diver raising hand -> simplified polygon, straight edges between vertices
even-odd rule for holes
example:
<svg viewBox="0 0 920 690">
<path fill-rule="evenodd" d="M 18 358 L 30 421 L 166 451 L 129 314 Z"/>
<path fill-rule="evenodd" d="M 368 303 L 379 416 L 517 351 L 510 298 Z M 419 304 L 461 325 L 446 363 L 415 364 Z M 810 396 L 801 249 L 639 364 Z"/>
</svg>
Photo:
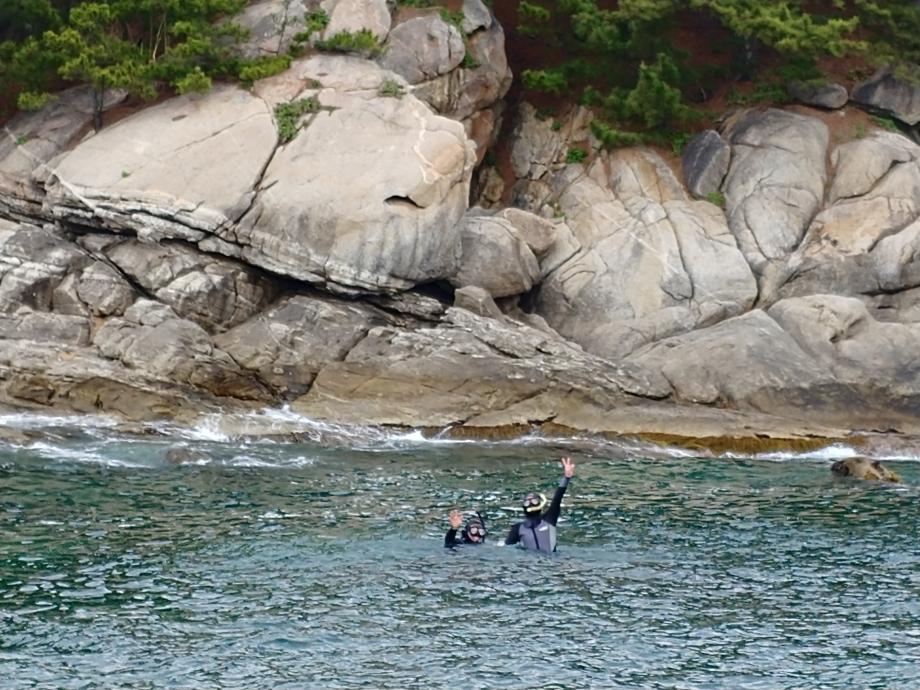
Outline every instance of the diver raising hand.
<svg viewBox="0 0 920 690">
<path fill-rule="evenodd" d="M 457 509 L 450 511 L 449 518 L 450 527 L 445 536 L 444 547 L 451 548 L 464 544 L 482 544 L 486 538 L 485 518 L 478 512 L 467 521 L 460 538 L 457 537 L 457 531 L 460 527 L 463 521 L 461 513 Z"/>
<path fill-rule="evenodd" d="M 546 496 L 541 493 L 529 493 L 522 502 L 525 519 L 512 527 L 505 541 L 506 545 L 517 544 L 523 548 L 547 552 L 553 552 L 556 548 L 556 526 L 561 510 L 561 502 L 569 483 L 575 472 L 575 464 L 568 456 L 560 459 L 563 470 L 563 476 L 560 481 L 548 509 Z"/>
</svg>

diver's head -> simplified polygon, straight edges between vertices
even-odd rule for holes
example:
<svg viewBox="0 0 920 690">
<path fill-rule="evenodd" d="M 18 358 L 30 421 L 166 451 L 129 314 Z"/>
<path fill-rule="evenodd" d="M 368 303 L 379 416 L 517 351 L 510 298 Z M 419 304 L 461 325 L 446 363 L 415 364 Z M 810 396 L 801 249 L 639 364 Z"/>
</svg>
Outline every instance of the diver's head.
<svg viewBox="0 0 920 690">
<path fill-rule="evenodd" d="M 545 495 L 541 493 L 529 493 L 524 499 L 522 505 L 525 515 L 531 517 L 541 514 L 547 503 L 547 499 Z"/>
<path fill-rule="evenodd" d="M 464 534 L 469 541 L 477 543 L 484 542 L 486 538 L 487 531 L 484 523 L 482 519 L 478 517 L 474 517 L 468 521 L 464 529 Z"/>
</svg>

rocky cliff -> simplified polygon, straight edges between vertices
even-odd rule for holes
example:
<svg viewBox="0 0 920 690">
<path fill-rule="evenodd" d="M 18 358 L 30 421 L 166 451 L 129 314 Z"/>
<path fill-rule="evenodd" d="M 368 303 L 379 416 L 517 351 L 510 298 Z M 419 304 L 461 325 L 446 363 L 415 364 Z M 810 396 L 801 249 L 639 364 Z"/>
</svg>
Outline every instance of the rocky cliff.
<svg viewBox="0 0 920 690">
<path fill-rule="evenodd" d="M 507 113 L 501 100 L 511 83 L 501 27 L 480 0 L 465 0 L 462 27 L 445 21 L 436 11 L 402 9 L 393 16 L 384 1 L 327 0 L 331 30 L 369 28 L 385 42 L 379 58 L 309 53 L 284 73 L 246 88 L 225 84 L 204 95 L 172 98 L 90 133 L 90 96 L 77 88 L 40 113 L 20 115 L 5 127 L 0 156 L 0 401 L 9 406 L 107 412 L 133 419 L 193 417 L 203 411 L 284 404 L 313 417 L 348 422 L 430 427 L 575 429 L 688 436 L 841 435 L 854 430 L 920 431 L 920 147 L 901 134 L 878 130 L 833 144 L 823 113 L 805 108 L 741 111 L 690 143 L 680 171 L 650 148 L 604 151 L 588 132 L 589 113 L 579 109 L 551 123 L 525 104 Z M 278 3 L 264 2 L 249 8 L 253 53 L 279 47 Z M 510 176 L 483 161 L 504 117 L 511 118 Z M 294 121 L 279 122 L 283 104 L 302 104 Z M 590 153 L 581 163 L 565 163 L 575 145 Z M 853 98 L 879 98 L 868 83 Z"/>
</svg>

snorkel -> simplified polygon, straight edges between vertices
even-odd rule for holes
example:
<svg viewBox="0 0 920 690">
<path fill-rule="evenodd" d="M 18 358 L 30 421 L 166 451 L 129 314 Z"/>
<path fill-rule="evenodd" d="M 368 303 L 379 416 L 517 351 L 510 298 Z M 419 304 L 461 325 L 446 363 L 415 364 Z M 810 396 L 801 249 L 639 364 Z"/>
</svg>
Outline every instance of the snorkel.
<svg viewBox="0 0 920 690">
<path fill-rule="evenodd" d="M 530 493 L 523 499 L 522 506 L 526 517 L 531 518 L 539 517 L 548 502 L 545 494 L 539 493 Z"/>
<path fill-rule="evenodd" d="M 476 517 L 472 518 L 466 523 L 463 534 L 466 540 L 475 543 L 481 543 L 485 542 L 487 534 L 485 519 L 477 510 Z"/>
</svg>

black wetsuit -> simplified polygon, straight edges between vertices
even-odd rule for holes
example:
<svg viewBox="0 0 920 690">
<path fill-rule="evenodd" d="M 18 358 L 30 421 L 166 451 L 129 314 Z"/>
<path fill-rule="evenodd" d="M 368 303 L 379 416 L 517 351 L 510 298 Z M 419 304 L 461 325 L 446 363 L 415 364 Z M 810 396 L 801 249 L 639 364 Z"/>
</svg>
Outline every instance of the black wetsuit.
<svg viewBox="0 0 920 690">
<path fill-rule="evenodd" d="M 535 530 L 541 522 L 547 523 L 554 528 L 559 518 L 561 509 L 561 502 L 570 481 L 569 477 L 563 477 L 560 481 L 549 507 L 545 512 L 527 518 L 523 521 L 512 526 L 505 541 L 506 545 L 518 544 L 521 540 L 521 530 L 526 529 Z"/>
<path fill-rule="evenodd" d="M 444 543 L 445 548 L 453 548 L 457 546 L 470 544 L 474 545 L 478 545 L 484 542 L 484 539 L 480 541 L 475 541 L 471 540 L 465 530 L 461 534 L 459 539 L 457 535 L 458 530 L 454 528 L 450 528 L 446 533 Z"/>
</svg>

